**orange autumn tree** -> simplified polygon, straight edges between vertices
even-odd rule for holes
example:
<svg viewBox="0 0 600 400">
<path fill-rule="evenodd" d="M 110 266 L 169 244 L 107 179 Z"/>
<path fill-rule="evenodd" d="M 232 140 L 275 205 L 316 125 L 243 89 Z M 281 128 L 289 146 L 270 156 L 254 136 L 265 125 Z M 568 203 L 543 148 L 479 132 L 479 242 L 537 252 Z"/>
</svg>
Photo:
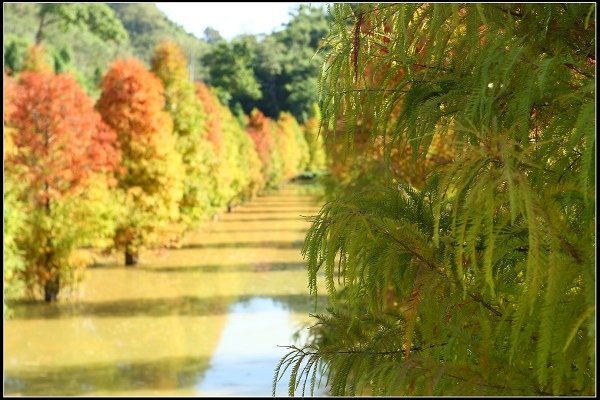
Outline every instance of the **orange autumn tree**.
<svg viewBox="0 0 600 400">
<path fill-rule="evenodd" d="M 261 161 L 261 172 L 264 178 L 266 187 L 268 189 L 277 187 L 281 181 L 282 177 L 282 164 L 281 155 L 278 148 L 274 134 L 273 121 L 267 117 L 259 109 L 253 109 L 250 113 L 246 129 L 249 135 L 253 141 L 258 155 Z"/>
<path fill-rule="evenodd" d="M 14 92 L 10 97 L 11 111 L 5 122 L 14 148 L 6 156 L 6 175 L 19 184 L 18 196 L 23 210 L 24 216 L 15 240 L 24 260 L 22 276 L 31 296 L 40 290 L 47 302 L 55 301 L 61 288 L 73 282 L 78 264 L 73 251 L 79 245 L 89 245 L 94 239 L 111 234 L 113 211 L 106 199 L 108 180 L 105 175 L 114 170 L 119 161 L 119 152 L 115 134 L 102 120 L 99 114 L 94 110 L 93 103 L 72 76 L 65 74 L 55 75 L 49 72 L 22 72 Z"/>
<path fill-rule="evenodd" d="M 186 59 L 182 51 L 175 42 L 165 41 L 158 45 L 155 49 L 152 61 L 152 70 L 163 83 L 165 90 L 165 109 L 170 115 L 173 121 L 173 133 L 176 138 L 176 149 L 181 155 L 185 170 L 183 198 L 180 205 L 181 217 L 186 226 L 192 227 L 200 220 L 210 215 L 212 206 L 209 192 L 213 189 L 211 173 L 216 162 L 214 149 L 209 141 L 204 127 L 206 116 L 202 104 L 196 95 L 194 84 L 189 78 Z"/>
<path fill-rule="evenodd" d="M 206 114 L 206 118 L 204 126 L 205 134 L 213 149 L 216 156 L 216 163 L 213 164 L 210 176 L 212 177 L 211 204 L 216 210 L 224 208 L 233 195 L 231 188 L 233 177 L 232 171 L 228 166 L 227 157 L 224 140 L 223 122 L 220 116 L 220 104 L 218 99 L 212 89 L 202 82 L 195 82 L 196 95 L 201 103 Z"/>
<path fill-rule="evenodd" d="M 117 132 L 119 143 L 123 150 L 122 173 L 118 175 L 119 196 L 125 210 L 124 218 L 119 221 L 115 237 L 115 246 L 125 251 L 125 264 L 129 266 L 137 264 L 140 247 L 165 244 L 179 229 L 175 224 L 179 218 L 179 206 L 182 196 L 184 171 L 180 155 L 176 152 L 172 119 L 164 110 L 163 86 L 158 78 L 144 67 L 140 61 L 135 59 L 117 60 L 102 79 L 102 93 L 97 106 L 105 121 Z"/>
<path fill-rule="evenodd" d="M 355 105 L 333 99 L 333 94 L 327 96 L 323 128 L 327 128 L 325 137 L 332 173 L 338 182 L 369 182 L 374 177 L 391 176 L 394 183 L 407 184 L 412 187 L 421 188 L 427 177 L 436 166 L 450 162 L 454 155 L 450 145 L 453 140 L 453 127 L 439 128 L 435 135 L 426 136 L 418 141 L 412 138 L 394 136 L 401 125 L 407 122 L 407 118 L 401 115 L 402 95 L 407 88 L 398 88 L 398 83 L 402 81 L 407 72 L 406 65 L 401 65 L 390 53 L 390 49 L 409 44 L 414 50 L 413 58 L 406 63 L 412 71 L 427 73 L 423 60 L 428 51 L 427 38 L 418 36 L 413 26 L 409 27 L 404 34 L 402 44 L 391 41 L 390 37 L 397 34 L 397 28 L 386 19 L 386 9 L 374 7 L 365 14 L 364 6 L 356 5 L 353 12 L 355 20 L 350 31 L 353 45 L 343 71 L 354 80 Z M 364 113 L 356 118 L 347 118 L 358 104 L 368 104 L 391 96 L 394 101 L 387 101 L 383 112 L 385 117 L 377 116 L 372 113 Z M 429 5 L 415 5 L 418 24 L 423 23 L 422 16 Z M 446 64 L 454 54 L 446 54 Z M 340 117 L 336 121 L 332 117 L 332 111 Z M 390 141 L 387 135 L 395 137 Z M 380 27 L 382 32 L 376 32 Z"/>
<path fill-rule="evenodd" d="M 265 188 L 265 181 L 261 171 L 261 162 L 255 148 L 254 143 L 245 130 L 245 123 L 242 124 L 234 115 L 226 105 L 220 103 L 220 117 L 223 122 L 224 141 L 229 167 L 233 172 L 232 188 L 235 193 L 229 202 L 229 207 L 237 205 L 255 196 Z"/>
<path fill-rule="evenodd" d="M 204 127 L 206 136 L 211 143 L 216 153 L 221 152 L 222 142 L 221 122 L 217 116 L 219 103 L 217 97 L 209 87 L 204 82 L 195 82 L 196 96 L 200 101 L 206 115 Z"/>
</svg>

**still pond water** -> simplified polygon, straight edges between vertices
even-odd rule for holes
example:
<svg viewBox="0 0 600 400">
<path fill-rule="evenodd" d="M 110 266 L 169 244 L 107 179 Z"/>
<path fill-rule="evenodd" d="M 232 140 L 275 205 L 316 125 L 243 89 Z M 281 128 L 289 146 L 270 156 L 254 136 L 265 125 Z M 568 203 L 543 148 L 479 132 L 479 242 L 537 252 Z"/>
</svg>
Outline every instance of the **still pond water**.
<svg viewBox="0 0 600 400">
<path fill-rule="evenodd" d="M 4 323 L 4 395 L 225 396 L 270 396 L 274 367 L 287 350 L 277 345 L 299 344 L 293 336 L 299 330 L 301 338 L 311 321 L 308 313 L 315 313 L 315 303 L 307 288 L 307 275 L 300 251 L 309 223 L 303 217 L 317 214 L 320 204 L 299 185 L 289 185 L 277 193 L 256 199 L 207 224 L 188 236 L 180 249 L 141 253 L 141 265 L 128 269 L 119 264 L 120 258 L 102 259 L 100 265 L 86 269 L 85 278 L 76 291 L 53 305 L 18 302 L 14 304 L 14 317 Z M 277 387 L 277 395 L 287 395 L 287 376 Z M 325 297 L 317 297 L 317 311 L 324 307 Z M 326 292 L 321 281 L 321 294 Z"/>
</svg>

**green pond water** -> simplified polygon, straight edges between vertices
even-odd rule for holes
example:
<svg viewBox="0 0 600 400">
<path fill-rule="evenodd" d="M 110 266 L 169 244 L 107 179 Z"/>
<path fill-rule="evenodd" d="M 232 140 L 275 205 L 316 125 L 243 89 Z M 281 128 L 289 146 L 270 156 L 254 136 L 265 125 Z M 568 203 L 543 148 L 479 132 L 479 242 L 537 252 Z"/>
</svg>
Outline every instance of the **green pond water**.
<svg viewBox="0 0 600 400">
<path fill-rule="evenodd" d="M 293 338 L 298 330 L 302 338 L 310 321 L 309 313 L 315 313 L 315 297 L 308 294 L 306 269 L 300 252 L 306 231 L 310 224 L 303 216 L 316 215 L 321 205 L 300 185 L 288 185 L 279 192 L 258 198 L 206 224 L 185 239 L 181 248 L 159 252 L 149 251 L 141 254 L 141 264 L 133 268 L 124 268 L 119 254 L 85 270 L 83 282 L 71 293 L 63 293 L 58 303 L 50 305 L 24 301 L 13 301 L 14 316 L 4 324 L 4 395 L 206 396 L 270 396 L 274 367 L 287 350 L 277 345 L 301 344 Z M 277 395 L 287 395 L 287 380 L 285 376 L 278 386 Z M 326 299 L 320 295 L 317 299 L 317 312 L 324 307 Z M 320 281 L 321 293 L 325 293 L 324 283 Z"/>
</svg>

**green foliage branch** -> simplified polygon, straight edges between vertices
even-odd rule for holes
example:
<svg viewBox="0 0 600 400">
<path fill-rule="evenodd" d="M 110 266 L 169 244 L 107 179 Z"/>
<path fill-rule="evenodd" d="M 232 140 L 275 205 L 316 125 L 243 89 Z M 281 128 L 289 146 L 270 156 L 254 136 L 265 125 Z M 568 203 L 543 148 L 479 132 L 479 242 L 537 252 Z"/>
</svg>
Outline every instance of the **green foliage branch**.
<svg viewBox="0 0 600 400">
<path fill-rule="evenodd" d="M 339 190 L 314 219 L 303 248 L 308 264 L 310 290 L 317 295 L 317 275 L 324 274 L 331 303 L 327 313 L 319 315 L 306 348 L 292 348 L 275 369 L 274 388 L 285 370 L 292 368 L 288 394 L 315 388 L 319 372 L 326 377 L 326 385 L 334 395 L 450 394 L 455 395 L 589 395 L 595 393 L 595 84 L 595 4 L 335 4 L 331 10 L 334 20 L 328 43 L 332 49 L 323 68 L 320 86 L 324 127 L 341 126 L 351 155 L 353 133 L 367 126 L 373 140 L 381 139 L 387 155 L 404 139 L 411 143 L 415 163 L 425 156 L 435 135 L 444 135 L 453 148 L 454 159 L 434 170 L 421 190 L 404 183 L 393 184 L 390 176 L 372 176 L 368 186 L 359 181 Z"/>
</svg>

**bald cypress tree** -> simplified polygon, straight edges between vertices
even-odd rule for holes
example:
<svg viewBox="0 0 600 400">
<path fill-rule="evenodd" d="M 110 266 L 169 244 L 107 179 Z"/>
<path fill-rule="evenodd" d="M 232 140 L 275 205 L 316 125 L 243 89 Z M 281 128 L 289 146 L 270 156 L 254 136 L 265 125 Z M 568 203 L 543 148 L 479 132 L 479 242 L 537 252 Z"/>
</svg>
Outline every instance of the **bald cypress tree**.
<svg viewBox="0 0 600 400">
<path fill-rule="evenodd" d="M 212 210 L 210 195 L 212 174 L 210 173 L 215 163 L 215 153 L 204 128 L 205 114 L 202 104 L 196 95 L 196 90 L 193 82 L 189 79 L 186 60 L 180 48 L 174 42 L 164 41 L 156 47 L 152 61 L 152 69 L 164 85 L 165 109 L 170 115 L 173 121 L 173 133 L 176 138 L 176 149 L 181 155 L 185 171 L 185 177 L 183 181 L 183 195 L 180 206 L 182 220 L 186 226 L 191 227 L 200 220 L 210 215 Z"/>
<path fill-rule="evenodd" d="M 335 138 L 352 155 L 358 134 L 382 149 L 379 172 L 360 182 L 350 182 L 316 216 L 305 242 L 310 288 L 316 294 L 317 273 L 324 273 L 332 306 L 320 316 L 304 349 L 292 347 L 276 369 L 275 384 L 284 368 L 291 368 L 290 394 L 314 386 L 317 372 L 324 373 L 333 395 L 373 394 L 378 395 L 593 395 L 595 391 L 595 168 L 595 4 L 337 4 L 332 7 L 331 46 L 321 82 L 323 125 L 337 130 Z M 431 143 L 442 138 L 452 156 L 430 168 L 421 184 L 415 186 L 401 174 L 394 174 L 393 153 L 409 144 L 412 163 L 424 163 L 431 154 Z"/>
<path fill-rule="evenodd" d="M 76 253 L 77 246 L 88 245 L 111 235 L 114 229 L 111 221 L 115 214 L 107 201 L 111 181 L 108 177 L 113 174 L 120 161 L 120 153 L 115 132 L 108 127 L 94 109 L 93 103 L 71 75 L 40 71 L 27 71 L 20 74 L 18 84 L 7 95 L 7 110 L 5 122 L 6 161 L 9 207 L 16 206 L 8 213 L 19 220 L 7 234 L 22 255 L 23 263 L 18 276 L 25 284 L 30 295 L 42 295 L 47 302 L 56 301 L 61 289 L 76 282 L 79 269 L 85 264 Z M 8 239 L 9 252 L 14 249 Z"/>
<path fill-rule="evenodd" d="M 116 60 L 102 79 L 102 94 L 97 104 L 97 108 L 108 125 L 116 132 L 122 152 L 121 171 L 117 174 L 118 188 L 117 194 L 125 211 L 123 218 L 119 220 L 115 236 L 115 246 L 124 250 L 125 256 L 125 265 L 137 265 L 139 250 L 145 246 L 165 245 L 180 230 L 174 225 L 179 219 L 179 206 L 182 197 L 184 172 L 180 154 L 176 150 L 176 140 L 173 134 L 173 125 L 170 115 L 164 111 L 164 89 L 160 80 L 143 66 L 138 59 Z"/>
</svg>

